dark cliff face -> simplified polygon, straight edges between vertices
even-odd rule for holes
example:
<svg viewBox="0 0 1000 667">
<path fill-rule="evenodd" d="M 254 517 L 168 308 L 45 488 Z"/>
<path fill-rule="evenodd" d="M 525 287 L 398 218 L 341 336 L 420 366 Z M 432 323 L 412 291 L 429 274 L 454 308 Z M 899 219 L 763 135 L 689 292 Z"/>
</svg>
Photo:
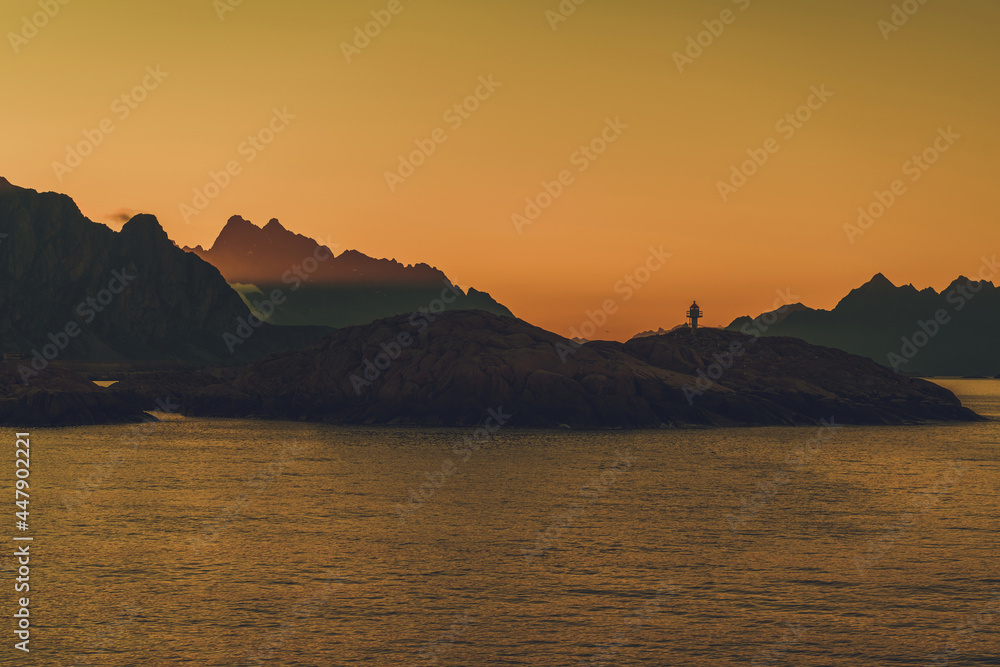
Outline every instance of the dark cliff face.
<svg viewBox="0 0 1000 667">
<path fill-rule="evenodd" d="M 98 360 L 175 359 L 202 362 L 223 362 L 251 359 L 288 346 L 270 331 L 259 331 L 256 339 L 238 347 L 232 356 L 221 337 L 250 314 L 238 294 L 231 289 L 215 267 L 180 249 L 169 239 L 154 216 L 140 215 L 131 219 L 119 233 L 85 218 L 70 197 L 9 186 L 0 188 L 0 247 L 0 346 L 4 352 L 31 353 L 53 343 L 61 348 L 57 358 Z"/>
<path fill-rule="evenodd" d="M 143 412 L 128 405 L 108 390 L 97 386 L 83 377 L 64 370 L 48 368 L 31 377 L 30 383 L 25 383 L 15 363 L 0 362 L 0 425 L 22 428 L 87 425 L 146 421 L 152 419 Z"/>
<path fill-rule="evenodd" d="M 930 288 L 918 290 L 911 285 L 897 287 L 880 273 L 865 284 L 853 290 L 839 302 L 833 310 L 788 309 L 777 322 L 761 328 L 763 315 L 754 320 L 747 317 L 736 320 L 728 328 L 735 331 L 761 330 L 765 336 L 793 336 L 815 344 L 833 347 L 870 358 L 882 364 L 910 374 L 937 375 L 995 375 L 1000 372 L 1000 347 L 996 346 L 996 332 L 1000 326 L 1000 289 L 989 282 L 959 278 L 940 293 Z"/>
<path fill-rule="evenodd" d="M 282 325 L 313 325 L 341 327 L 368 323 L 377 319 L 425 310 L 448 288 L 446 310 L 481 310 L 511 317 L 511 312 L 486 293 L 470 288 L 466 291 L 456 288 L 443 272 L 426 264 L 404 265 L 394 260 L 373 258 L 352 249 L 337 255 L 314 240 L 287 230 L 274 218 L 262 228 L 235 215 L 227 223 L 210 249 L 184 248 L 217 267 L 229 283 L 237 285 L 249 305 L 262 300 L 274 289 L 282 289 L 288 298 L 267 321 Z"/>
<path fill-rule="evenodd" d="M 790 338 L 756 339 L 736 333 L 704 328 L 693 341 L 687 331 L 633 340 L 628 343 L 594 342 L 582 346 L 522 321 L 481 312 L 442 313 L 432 322 L 399 317 L 337 331 L 303 351 L 272 356 L 238 372 L 235 379 L 220 381 L 201 375 L 140 378 L 117 387 L 116 392 L 139 407 L 165 388 L 178 397 L 187 414 L 312 420 L 339 423 L 376 423 L 471 426 L 482 422 L 487 410 L 502 407 L 512 425 L 532 427 L 659 427 L 664 425 L 809 424 L 833 417 L 836 423 L 895 424 L 934 420 L 972 420 L 978 417 L 961 406 L 951 393 L 931 383 L 899 376 L 869 360 Z M 725 363 L 735 344 L 743 351 Z"/>
</svg>

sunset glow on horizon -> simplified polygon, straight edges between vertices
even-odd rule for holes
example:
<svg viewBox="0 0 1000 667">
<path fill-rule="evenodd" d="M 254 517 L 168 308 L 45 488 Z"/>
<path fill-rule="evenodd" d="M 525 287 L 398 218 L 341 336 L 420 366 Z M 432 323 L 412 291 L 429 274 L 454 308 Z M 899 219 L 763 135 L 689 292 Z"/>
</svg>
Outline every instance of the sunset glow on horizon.
<svg viewBox="0 0 1000 667">
<path fill-rule="evenodd" d="M 880 271 L 895 283 L 942 289 L 960 275 L 975 276 L 982 262 L 1000 252 L 996 218 L 997 87 L 1000 46 L 994 38 L 1000 6 L 987 0 L 829 3 L 739 0 L 664 5 L 650 0 L 432 3 L 391 0 L 281 3 L 181 0 L 169 6 L 49 0 L 10 0 L 0 12 L 6 44 L 0 74 L 17 96 L 3 106 L 4 156 L 0 174 L 16 186 L 71 195 L 86 216 L 118 230 L 131 213 L 153 213 L 177 245 L 209 247 L 233 214 L 262 226 L 275 217 L 288 229 L 347 250 L 440 268 L 458 285 L 485 291 L 530 323 L 567 336 L 610 300 L 616 303 L 596 337 L 625 339 L 641 331 L 679 325 L 693 299 L 704 309 L 708 327 L 773 309 L 786 294 L 812 307 L 827 308 Z"/>
</svg>

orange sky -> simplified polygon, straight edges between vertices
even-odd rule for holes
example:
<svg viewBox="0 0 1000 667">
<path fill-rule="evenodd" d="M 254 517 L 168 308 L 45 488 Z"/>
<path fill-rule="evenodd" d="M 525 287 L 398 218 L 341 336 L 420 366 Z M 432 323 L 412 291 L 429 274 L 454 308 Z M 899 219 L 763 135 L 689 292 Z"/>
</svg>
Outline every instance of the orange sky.
<svg viewBox="0 0 1000 667">
<path fill-rule="evenodd" d="M 893 2 L 770 0 L 584 2 L 563 22 L 554 19 L 560 1 L 455 2 L 365 1 L 263 3 L 258 0 L 181 0 L 146 2 L 7 0 L 0 10 L 5 39 L 0 62 L 4 90 L 2 174 L 17 185 L 68 193 L 91 219 L 114 226 L 121 211 L 153 212 L 180 245 L 210 244 L 228 217 L 237 213 L 262 225 L 275 216 L 290 229 L 375 256 L 436 265 L 461 285 L 487 290 L 522 318 L 565 335 L 611 298 L 617 307 L 601 331 L 604 337 L 625 338 L 640 330 L 676 325 L 696 297 L 710 326 L 772 308 L 779 289 L 824 308 L 880 270 L 895 282 L 940 288 L 1000 250 L 996 221 L 1000 4 L 992 0 L 930 1 L 892 27 Z M 898 179 L 896 202 L 851 244 L 844 228 Z M 630 299 L 615 286 L 661 246 L 671 256 Z M 563 174 L 562 193 L 529 225 L 511 219 Z M 228 164 L 236 173 L 200 213 L 181 210 Z M 768 158 L 741 187 L 722 196 L 718 184 L 751 155 Z M 419 141 L 435 149 L 403 182 L 385 177 Z M 934 145 L 942 127 L 953 135 L 927 171 L 906 162 Z M 363 48 L 345 49 L 374 13 L 387 23 Z M 273 121 L 273 141 L 259 150 L 245 141 L 271 124 L 276 110 L 296 117 Z M 577 151 L 603 133 L 616 139 L 592 159 Z M 70 170 L 67 145 L 100 142 Z M 445 113 L 478 91 L 473 111 Z M 709 29 L 688 62 L 675 57 Z M 798 109 L 803 122 L 778 122 Z"/>
</svg>

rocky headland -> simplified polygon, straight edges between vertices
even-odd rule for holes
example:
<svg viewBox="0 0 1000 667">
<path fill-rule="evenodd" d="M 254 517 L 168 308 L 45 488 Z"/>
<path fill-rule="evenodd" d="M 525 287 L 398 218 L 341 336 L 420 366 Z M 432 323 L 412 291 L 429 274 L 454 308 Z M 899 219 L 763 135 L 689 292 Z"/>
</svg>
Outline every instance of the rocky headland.
<svg viewBox="0 0 1000 667">
<path fill-rule="evenodd" d="M 145 421 L 154 419 L 128 403 L 107 389 L 96 385 L 82 376 L 62 369 L 47 368 L 24 382 L 17 368 L 18 362 L 0 362 L 0 425 L 23 428 L 125 423 Z"/>
<path fill-rule="evenodd" d="M 314 421 L 327 423 L 473 426 L 482 423 L 488 410 L 502 408 L 511 425 L 520 427 L 655 428 L 675 426 L 796 425 L 832 418 L 839 424 L 905 424 L 947 420 L 970 421 L 980 419 L 950 392 L 927 381 L 902 376 L 866 358 L 792 338 L 759 338 L 717 329 L 681 330 L 622 343 L 597 341 L 581 345 L 517 319 L 477 311 L 440 313 L 431 320 L 401 316 L 335 331 L 305 350 L 276 354 L 225 375 L 180 372 L 138 375 L 113 387 L 114 393 L 136 409 L 150 408 L 153 401 L 169 393 L 187 415 Z"/>
</svg>

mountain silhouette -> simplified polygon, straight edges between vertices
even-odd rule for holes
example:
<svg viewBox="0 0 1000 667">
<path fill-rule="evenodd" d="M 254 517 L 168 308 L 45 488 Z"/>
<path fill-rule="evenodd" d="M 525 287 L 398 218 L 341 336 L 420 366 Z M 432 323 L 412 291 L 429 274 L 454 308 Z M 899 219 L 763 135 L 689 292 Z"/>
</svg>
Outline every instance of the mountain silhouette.
<svg viewBox="0 0 1000 667">
<path fill-rule="evenodd" d="M 336 256 L 331 250 L 312 239 L 287 230 L 274 218 L 261 228 L 239 216 L 232 216 L 210 249 L 184 248 L 215 266 L 251 307 L 266 301 L 273 290 L 281 290 L 283 303 L 276 305 L 272 313 L 262 310 L 268 322 L 285 325 L 317 325 L 339 327 L 363 324 L 388 316 L 411 313 L 440 306 L 447 310 L 482 310 L 504 316 L 512 316 L 511 312 L 487 294 L 471 288 L 466 292 L 455 286 L 443 272 L 426 264 L 405 265 L 394 260 L 373 258 L 352 249 Z"/>
<path fill-rule="evenodd" d="M 26 356 L 20 365 L 36 372 L 52 361 L 82 360 L 97 361 L 169 360 L 196 363 L 241 363 L 280 350 L 301 347 L 329 330 L 320 328 L 290 329 L 266 325 L 244 330 L 247 335 L 240 345 L 226 344 L 225 334 L 236 335 L 252 313 L 213 266 L 175 246 L 153 215 L 134 215 L 119 232 L 87 219 L 69 196 L 12 186 L 6 179 L 0 179 L 0 352 Z"/>
<path fill-rule="evenodd" d="M 1000 350 L 996 345 L 996 334 L 1000 325 L 1000 288 L 987 281 L 975 281 L 961 276 L 940 293 L 931 288 L 918 290 L 912 285 L 896 286 L 879 272 L 862 286 L 852 290 L 830 311 L 813 309 L 798 304 L 752 318 L 748 316 L 737 318 L 727 329 L 766 336 L 793 336 L 815 344 L 836 348 L 866 357 L 905 373 L 923 375 L 995 375 L 1000 373 Z"/>
</svg>

